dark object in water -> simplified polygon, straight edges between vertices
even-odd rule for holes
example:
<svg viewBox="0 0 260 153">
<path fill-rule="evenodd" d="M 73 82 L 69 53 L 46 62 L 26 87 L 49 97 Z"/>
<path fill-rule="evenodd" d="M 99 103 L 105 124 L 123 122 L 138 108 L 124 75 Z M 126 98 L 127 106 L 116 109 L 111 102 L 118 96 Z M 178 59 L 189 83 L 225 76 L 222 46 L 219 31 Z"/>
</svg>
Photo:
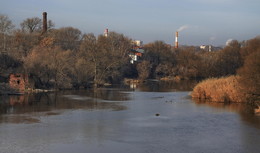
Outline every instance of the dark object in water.
<svg viewBox="0 0 260 153">
<path fill-rule="evenodd" d="M 158 113 L 156 113 L 155 116 L 160 116 L 160 114 Z"/>
</svg>

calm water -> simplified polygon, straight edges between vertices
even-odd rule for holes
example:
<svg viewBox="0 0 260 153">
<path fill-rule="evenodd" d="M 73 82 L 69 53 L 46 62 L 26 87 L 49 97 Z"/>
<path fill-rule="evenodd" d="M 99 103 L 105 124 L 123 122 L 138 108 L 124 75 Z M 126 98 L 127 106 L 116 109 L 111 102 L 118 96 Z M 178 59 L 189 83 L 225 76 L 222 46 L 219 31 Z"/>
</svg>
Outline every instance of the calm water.
<svg viewBox="0 0 260 153">
<path fill-rule="evenodd" d="M 84 90 L 78 91 L 64 91 L 56 93 L 40 94 L 17 96 L 0 96 L 0 153 L 69 153 L 73 152 L 78 153 L 190 153 L 260 153 L 260 117 L 253 114 L 251 106 L 239 105 L 207 104 L 192 101 L 188 96 L 190 88 L 182 84 L 163 85 L 157 82 L 153 82 L 148 85 L 132 89 L 126 87 L 106 88 L 101 89 L 96 92 Z M 156 116 L 157 112 L 161 116 Z"/>
</svg>

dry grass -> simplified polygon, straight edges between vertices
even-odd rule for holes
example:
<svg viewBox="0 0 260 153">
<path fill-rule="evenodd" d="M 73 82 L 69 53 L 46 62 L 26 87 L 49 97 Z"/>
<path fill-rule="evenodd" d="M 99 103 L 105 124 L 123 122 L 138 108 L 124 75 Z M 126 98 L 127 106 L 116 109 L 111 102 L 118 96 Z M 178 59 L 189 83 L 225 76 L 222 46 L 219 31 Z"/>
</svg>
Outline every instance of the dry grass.
<svg viewBox="0 0 260 153">
<path fill-rule="evenodd" d="M 195 86 L 192 93 L 192 98 L 196 98 L 198 99 L 205 100 L 213 102 L 222 102 L 226 103 L 231 102 L 244 102 L 246 101 L 246 97 L 244 93 L 242 91 L 238 81 L 239 79 L 239 77 L 235 76 L 228 76 L 230 77 L 216 78 L 208 79 L 203 81 Z"/>
</svg>

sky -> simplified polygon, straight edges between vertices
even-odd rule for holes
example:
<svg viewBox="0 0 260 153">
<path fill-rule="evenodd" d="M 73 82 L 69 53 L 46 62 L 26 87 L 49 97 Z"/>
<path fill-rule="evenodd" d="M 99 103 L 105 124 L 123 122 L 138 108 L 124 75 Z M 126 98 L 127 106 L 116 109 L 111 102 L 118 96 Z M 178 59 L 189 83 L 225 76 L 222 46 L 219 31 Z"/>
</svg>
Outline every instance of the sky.
<svg viewBox="0 0 260 153">
<path fill-rule="evenodd" d="M 36 17 L 42 18 L 42 12 L 48 12 L 48 19 L 52 20 L 55 24 L 55 28 L 66 27 L 71 26 L 80 30 L 84 33 L 93 33 L 96 35 L 102 34 L 107 27 L 111 31 L 121 33 L 132 39 L 141 40 L 145 43 L 150 43 L 157 40 L 161 40 L 169 44 L 173 44 L 175 32 L 179 29 L 179 45 L 208 45 L 221 46 L 225 45 L 227 40 L 232 39 L 241 41 L 250 39 L 260 35 L 260 0 L 0 0 L 0 14 L 7 15 L 17 27 L 15 28 L 20 28 L 20 23 L 27 18 Z"/>
</svg>

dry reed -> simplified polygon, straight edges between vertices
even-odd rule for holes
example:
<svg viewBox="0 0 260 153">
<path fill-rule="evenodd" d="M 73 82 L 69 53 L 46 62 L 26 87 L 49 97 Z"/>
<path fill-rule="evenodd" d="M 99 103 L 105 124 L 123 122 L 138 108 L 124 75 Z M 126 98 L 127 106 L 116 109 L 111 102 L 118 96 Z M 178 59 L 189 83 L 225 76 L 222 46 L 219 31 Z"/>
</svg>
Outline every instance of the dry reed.
<svg viewBox="0 0 260 153">
<path fill-rule="evenodd" d="M 244 102 L 246 101 L 246 97 L 244 93 L 242 91 L 238 81 L 240 77 L 236 76 L 228 76 L 230 77 L 214 78 L 208 79 L 201 82 L 194 87 L 192 94 L 192 98 L 200 99 L 201 100 L 205 100 L 213 102 L 222 102 L 226 103 L 233 102 Z"/>
</svg>

